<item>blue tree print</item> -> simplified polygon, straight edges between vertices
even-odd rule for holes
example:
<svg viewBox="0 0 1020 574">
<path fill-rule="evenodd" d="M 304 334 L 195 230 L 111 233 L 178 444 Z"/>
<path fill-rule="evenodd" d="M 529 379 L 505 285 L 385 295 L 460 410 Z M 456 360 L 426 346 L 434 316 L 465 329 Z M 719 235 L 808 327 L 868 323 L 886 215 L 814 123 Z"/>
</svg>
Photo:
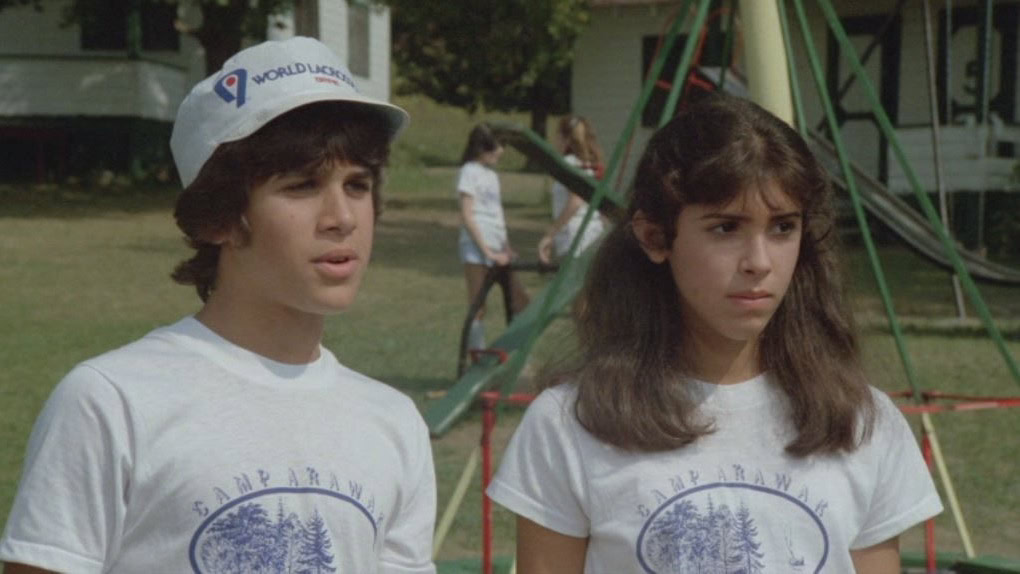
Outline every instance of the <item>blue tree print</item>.
<svg viewBox="0 0 1020 574">
<path fill-rule="evenodd" d="M 271 571 L 265 555 L 265 549 L 271 538 L 269 530 L 270 522 L 263 507 L 255 503 L 243 504 L 234 512 L 229 513 L 214 523 L 209 530 L 210 535 L 201 551 L 203 561 L 212 572 L 235 573 L 258 573 Z"/>
<path fill-rule="evenodd" d="M 657 572 L 677 574 L 760 574 L 764 573 L 762 543 L 757 540 L 758 532 L 748 507 L 742 502 L 735 516 L 727 505 L 716 506 L 709 496 L 705 515 L 701 514 L 697 506 L 689 500 L 681 500 L 664 509 L 648 527 L 643 544 L 642 554 L 647 564 Z"/>
<path fill-rule="evenodd" d="M 323 574 L 335 572 L 334 557 L 329 551 L 332 545 L 324 520 L 315 508 L 312 519 L 305 525 L 296 513 L 288 512 L 281 498 L 278 502 L 274 520 L 270 520 L 265 509 L 257 503 L 247 503 L 217 519 L 210 527 L 199 551 L 203 572 L 211 574 Z"/>
<path fill-rule="evenodd" d="M 759 560 L 764 557 L 764 553 L 759 551 L 761 543 L 756 540 L 758 532 L 747 508 L 742 502 L 736 516 L 736 551 L 733 556 L 735 558 L 734 562 L 743 569 L 739 570 L 745 574 L 760 574 L 764 568 L 764 564 Z"/>
<path fill-rule="evenodd" d="M 697 509 L 693 503 L 686 499 L 675 504 L 663 513 L 651 526 L 647 543 L 645 547 L 647 557 L 659 568 L 669 571 L 677 571 L 687 560 L 688 548 L 693 532 L 697 530 L 700 519 Z"/>
<path fill-rule="evenodd" d="M 298 563 L 303 567 L 298 574 L 320 574 L 336 572 L 336 568 L 332 564 L 334 556 L 328 552 L 331 547 L 330 537 L 324 521 L 316 509 L 303 532 Z"/>
</svg>

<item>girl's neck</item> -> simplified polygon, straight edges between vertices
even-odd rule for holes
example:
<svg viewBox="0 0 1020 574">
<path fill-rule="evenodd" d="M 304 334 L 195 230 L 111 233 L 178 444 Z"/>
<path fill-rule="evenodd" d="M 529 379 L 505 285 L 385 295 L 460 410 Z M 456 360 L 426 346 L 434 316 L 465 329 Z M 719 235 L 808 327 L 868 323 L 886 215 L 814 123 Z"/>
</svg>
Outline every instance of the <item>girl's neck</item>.
<svg viewBox="0 0 1020 574">
<path fill-rule="evenodd" d="M 735 341 L 722 338 L 711 341 L 698 337 L 691 337 L 688 343 L 689 347 L 686 351 L 686 355 L 691 358 L 692 375 L 701 380 L 717 384 L 736 384 L 750 379 L 761 373 L 758 340 L 746 341 Z"/>
</svg>

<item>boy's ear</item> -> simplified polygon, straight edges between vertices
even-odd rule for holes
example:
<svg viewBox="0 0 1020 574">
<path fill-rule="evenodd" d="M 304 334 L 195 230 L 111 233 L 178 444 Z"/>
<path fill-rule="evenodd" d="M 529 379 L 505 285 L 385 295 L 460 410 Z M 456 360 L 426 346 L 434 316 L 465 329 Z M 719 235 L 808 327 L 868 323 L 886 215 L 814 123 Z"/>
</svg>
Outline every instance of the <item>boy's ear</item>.
<svg viewBox="0 0 1020 574">
<path fill-rule="evenodd" d="M 639 210 L 632 216 L 631 225 L 635 236 L 642 249 L 653 263 L 658 264 L 663 263 L 667 258 L 669 254 L 669 246 L 666 245 L 666 236 L 661 225 L 651 222 L 643 212 Z"/>
<path fill-rule="evenodd" d="M 242 216 L 240 221 L 232 224 L 228 224 L 216 229 L 212 229 L 207 232 L 205 240 L 210 243 L 222 247 L 227 246 L 240 247 L 245 243 L 247 224 L 246 219 Z"/>
</svg>

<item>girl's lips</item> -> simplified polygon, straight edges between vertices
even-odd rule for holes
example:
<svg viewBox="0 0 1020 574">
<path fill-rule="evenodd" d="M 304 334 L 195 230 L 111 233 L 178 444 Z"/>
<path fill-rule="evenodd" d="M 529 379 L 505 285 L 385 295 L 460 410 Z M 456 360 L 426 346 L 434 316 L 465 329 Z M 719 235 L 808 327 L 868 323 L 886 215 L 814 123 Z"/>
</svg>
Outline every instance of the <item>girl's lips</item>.
<svg viewBox="0 0 1020 574">
<path fill-rule="evenodd" d="M 763 292 L 751 292 L 747 293 L 739 293 L 726 296 L 737 305 L 742 308 L 752 310 L 766 309 L 770 307 L 772 303 L 772 298 L 771 294 Z"/>
</svg>

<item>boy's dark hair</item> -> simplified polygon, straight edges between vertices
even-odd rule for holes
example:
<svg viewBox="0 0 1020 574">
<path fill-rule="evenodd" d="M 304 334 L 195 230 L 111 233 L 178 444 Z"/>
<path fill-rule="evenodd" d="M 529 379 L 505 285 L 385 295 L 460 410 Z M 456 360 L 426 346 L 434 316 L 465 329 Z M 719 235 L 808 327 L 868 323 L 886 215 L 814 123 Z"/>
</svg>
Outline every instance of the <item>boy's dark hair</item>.
<svg viewBox="0 0 1020 574">
<path fill-rule="evenodd" d="M 176 266 L 170 277 L 180 284 L 193 285 L 204 302 L 215 287 L 220 248 L 213 240 L 217 236 L 234 228 L 246 233 L 242 220 L 251 190 L 278 174 L 313 169 L 337 161 L 361 165 L 369 169 L 373 177 L 372 198 L 376 218 L 381 214 L 382 169 L 389 156 L 389 137 L 383 116 L 369 107 L 341 102 L 322 102 L 299 107 L 274 119 L 248 137 L 241 140 L 221 144 L 201 169 L 197 177 L 179 196 L 174 213 L 178 227 L 184 232 L 188 245 L 197 251 L 194 255 Z"/>
<path fill-rule="evenodd" d="M 793 456 L 854 450 L 871 431 L 875 420 L 873 399 L 859 360 L 859 350 L 851 314 L 843 298 L 839 279 L 830 185 L 826 175 L 796 131 L 754 103 L 731 97 L 712 97 L 693 106 L 654 134 L 638 166 L 627 222 L 639 211 L 664 230 L 666 246 L 673 245 L 679 213 L 688 204 L 724 205 L 747 189 L 764 189 L 762 182 L 775 181 L 803 210 L 803 227 L 799 258 L 786 296 L 760 337 L 760 365 L 789 398 L 789 416 L 796 434 L 785 450 Z M 575 412 L 581 424 L 600 440 L 627 449 L 658 451 L 680 448 L 713 431 L 711 422 L 695 417 L 696 406 L 681 379 L 691 375 L 692 363 L 685 354 L 686 327 L 670 265 L 653 263 L 644 253 L 629 222 L 616 227 L 602 242 L 575 308 L 579 355 L 571 368 L 543 376 L 540 387 L 576 380 L 579 391 Z"/>
<path fill-rule="evenodd" d="M 494 134 L 491 128 L 488 124 L 483 122 L 476 125 L 471 131 L 461 157 L 461 164 L 477 160 L 482 153 L 493 151 L 502 145 L 500 141 Z"/>
</svg>

